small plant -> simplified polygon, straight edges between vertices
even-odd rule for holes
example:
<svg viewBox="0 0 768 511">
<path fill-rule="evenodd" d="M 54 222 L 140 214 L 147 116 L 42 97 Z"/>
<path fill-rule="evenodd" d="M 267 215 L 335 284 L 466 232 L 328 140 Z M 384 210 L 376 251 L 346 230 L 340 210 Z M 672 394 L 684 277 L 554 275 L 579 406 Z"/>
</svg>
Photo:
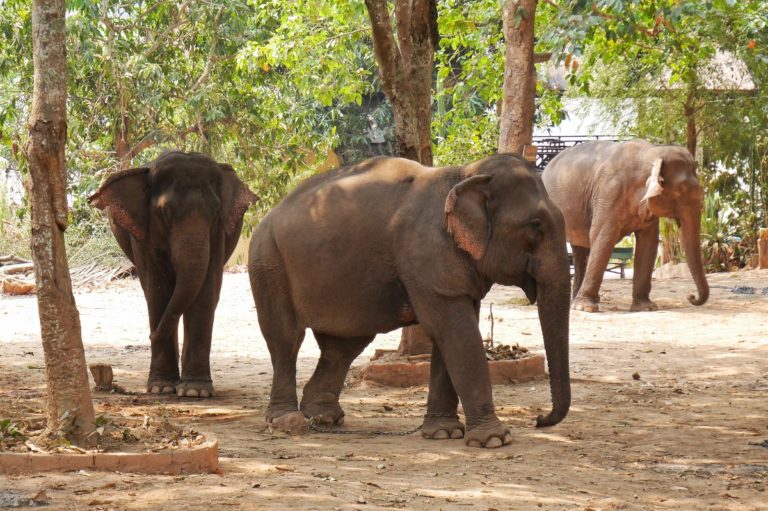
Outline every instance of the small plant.
<svg viewBox="0 0 768 511">
<path fill-rule="evenodd" d="M 682 262 L 685 258 L 682 245 L 681 231 L 679 226 L 674 219 L 667 218 L 660 218 L 660 230 L 662 249 L 661 262 L 662 264 L 670 262 L 677 263 Z"/>
<path fill-rule="evenodd" d="M 105 430 L 110 426 L 110 421 L 106 416 L 102 415 L 98 415 L 94 420 L 94 430 L 88 436 L 96 435 L 100 436 L 104 434 Z"/>
<path fill-rule="evenodd" d="M 21 427 L 17 423 L 10 419 L 0 419 L 0 446 L 4 447 L 25 441 L 27 437 Z"/>
<path fill-rule="evenodd" d="M 707 194 L 704 201 L 704 210 L 702 214 L 701 229 L 702 245 L 705 269 L 709 272 L 729 271 L 740 266 L 742 247 L 740 247 L 741 238 L 729 232 L 732 222 L 729 221 L 728 215 L 722 205 L 719 193 L 715 191 Z"/>
</svg>

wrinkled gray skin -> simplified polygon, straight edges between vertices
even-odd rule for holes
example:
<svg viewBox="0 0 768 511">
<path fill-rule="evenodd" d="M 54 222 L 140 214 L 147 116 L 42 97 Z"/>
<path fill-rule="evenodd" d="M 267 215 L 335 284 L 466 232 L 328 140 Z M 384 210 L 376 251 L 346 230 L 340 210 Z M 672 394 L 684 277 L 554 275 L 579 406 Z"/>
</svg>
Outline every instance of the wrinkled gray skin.
<svg viewBox="0 0 768 511">
<path fill-rule="evenodd" d="M 214 314 L 219 297 L 224 265 L 236 246 L 241 231 L 244 212 L 257 198 L 238 178 L 230 165 L 220 163 L 201 153 L 167 152 L 146 166 L 120 172 L 110 177 L 89 200 L 95 207 L 106 210 L 112 231 L 123 251 L 136 267 L 147 303 L 150 324 L 151 360 L 147 389 L 151 393 L 175 393 L 179 396 L 210 397 L 214 392 L 209 361 Z M 179 373 L 178 326 L 182 314 L 184 319 L 184 339 Z"/>
<path fill-rule="evenodd" d="M 654 145 L 640 139 L 621 143 L 601 141 L 583 143 L 564 150 L 547 165 L 541 177 L 551 197 L 565 217 L 567 237 L 573 248 L 574 264 L 573 309 L 596 313 L 599 309 L 599 289 L 614 245 L 626 235 L 635 233 L 635 243 L 632 311 L 655 311 L 659 307 L 650 300 L 651 280 L 659 240 L 659 217 L 669 217 L 678 221 L 682 230 L 683 244 L 689 268 L 697 288 L 698 296 L 689 295 L 688 300 L 695 305 L 703 305 L 709 298 L 709 288 L 703 268 L 700 239 L 700 216 L 703 205 L 703 191 L 697 180 L 694 160 L 685 148 L 673 145 Z"/>
<path fill-rule="evenodd" d="M 511 435 L 494 413 L 489 372 L 478 324 L 480 302 L 493 283 L 520 286 L 538 306 L 549 367 L 553 406 L 551 413 L 537 418 L 538 426 L 557 425 L 567 414 L 571 401 L 568 361 L 568 330 L 570 281 L 562 215 L 548 197 L 538 175 L 516 156 L 496 155 L 463 167 L 429 168 L 402 158 L 379 157 L 310 178 L 288 195 L 259 225 L 250 244 L 249 270 L 260 326 L 270 351 L 274 372 L 267 419 L 275 427 L 287 430 L 301 429 L 306 417 L 325 424 L 340 424 L 344 415 L 338 400 L 349 365 L 377 334 L 419 323 L 433 340 L 429 397 L 422 433 L 427 439 L 462 438 L 471 446 L 498 447 L 511 442 Z M 307 327 L 312 329 L 321 350 L 321 358 L 298 403 L 296 389 L 296 358 Z M 456 411 L 460 399 L 466 418 L 466 430 Z"/>
</svg>

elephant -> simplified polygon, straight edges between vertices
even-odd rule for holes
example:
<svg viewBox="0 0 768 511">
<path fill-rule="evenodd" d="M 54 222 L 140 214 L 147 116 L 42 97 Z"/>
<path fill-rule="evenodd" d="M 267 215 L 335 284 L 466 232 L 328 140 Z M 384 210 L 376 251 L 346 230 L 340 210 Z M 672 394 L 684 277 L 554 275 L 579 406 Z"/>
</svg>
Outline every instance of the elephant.
<svg viewBox="0 0 768 511">
<path fill-rule="evenodd" d="M 479 327 L 480 302 L 494 283 L 521 287 L 531 302 L 537 302 L 550 373 L 552 411 L 537 418 L 537 426 L 553 426 L 565 418 L 571 401 L 568 353 L 570 282 L 563 217 L 548 197 L 539 177 L 521 157 L 497 154 L 465 166 L 430 168 L 404 158 L 380 156 L 311 177 L 295 188 L 259 223 L 250 242 L 249 273 L 259 324 L 271 355 L 273 378 L 266 418 L 272 426 L 286 431 L 306 429 L 306 419 L 322 424 L 341 424 L 345 414 L 338 401 L 349 365 L 378 334 L 419 323 L 433 342 L 426 414 L 422 426 L 422 437 L 433 439 L 463 438 L 472 447 L 500 447 L 511 442 L 511 434 L 495 414 L 490 376 Z M 314 373 L 304 387 L 300 405 L 296 399 L 296 357 L 308 327 L 314 332 L 321 354 Z M 467 427 L 458 418 L 459 399 L 463 407 Z"/>
<path fill-rule="evenodd" d="M 709 289 L 703 265 L 700 240 L 701 216 L 703 205 L 703 192 L 697 178 L 695 160 L 685 148 L 675 145 L 656 145 L 637 139 L 623 142 L 589 141 L 566 149 L 553 158 L 542 173 L 543 182 L 553 201 L 561 210 L 565 218 L 567 238 L 572 245 L 574 265 L 573 309 L 589 312 L 599 312 L 599 289 L 614 246 L 626 235 L 635 233 L 634 269 L 631 311 L 655 311 L 659 307 L 650 300 L 651 280 L 659 239 L 659 217 L 674 218 L 681 226 L 687 262 L 699 295 L 689 294 L 688 299 L 692 305 L 703 305 L 709 298 Z"/>
<path fill-rule="evenodd" d="M 110 227 L 120 247 L 136 268 L 147 304 L 150 326 L 151 356 L 147 392 L 154 394 L 175 393 L 181 397 L 210 397 L 214 394 L 209 361 L 215 309 L 219 299 L 225 263 L 235 248 L 241 232 L 244 213 L 258 198 L 240 181 L 231 165 L 219 163 L 205 154 L 173 151 L 164 153 L 154 161 L 144 166 L 121 171 L 109 177 L 89 199 L 92 205 L 107 212 Z M 184 322 L 184 336 L 179 373 L 178 325 L 181 315 Z"/>
</svg>

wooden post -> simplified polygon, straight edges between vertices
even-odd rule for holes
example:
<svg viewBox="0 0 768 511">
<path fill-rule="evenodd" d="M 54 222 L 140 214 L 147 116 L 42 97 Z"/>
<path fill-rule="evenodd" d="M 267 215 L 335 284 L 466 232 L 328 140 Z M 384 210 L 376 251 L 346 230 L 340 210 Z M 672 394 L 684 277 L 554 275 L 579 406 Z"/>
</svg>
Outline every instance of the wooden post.
<svg viewBox="0 0 768 511">
<path fill-rule="evenodd" d="M 768 229 L 764 228 L 759 230 L 758 245 L 758 254 L 759 260 L 758 269 L 764 269 L 768 268 Z"/>
</svg>

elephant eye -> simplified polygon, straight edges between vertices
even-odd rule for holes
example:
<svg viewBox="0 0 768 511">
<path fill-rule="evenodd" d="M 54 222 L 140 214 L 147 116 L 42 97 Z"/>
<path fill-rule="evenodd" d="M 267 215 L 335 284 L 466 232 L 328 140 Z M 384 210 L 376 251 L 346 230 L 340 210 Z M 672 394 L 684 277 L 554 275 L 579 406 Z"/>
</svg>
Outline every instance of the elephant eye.
<svg viewBox="0 0 768 511">
<path fill-rule="evenodd" d="M 537 218 L 535 218 L 529 222 L 529 226 L 533 229 L 539 232 L 543 232 L 543 225 L 541 219 Z"/>
</svg>

